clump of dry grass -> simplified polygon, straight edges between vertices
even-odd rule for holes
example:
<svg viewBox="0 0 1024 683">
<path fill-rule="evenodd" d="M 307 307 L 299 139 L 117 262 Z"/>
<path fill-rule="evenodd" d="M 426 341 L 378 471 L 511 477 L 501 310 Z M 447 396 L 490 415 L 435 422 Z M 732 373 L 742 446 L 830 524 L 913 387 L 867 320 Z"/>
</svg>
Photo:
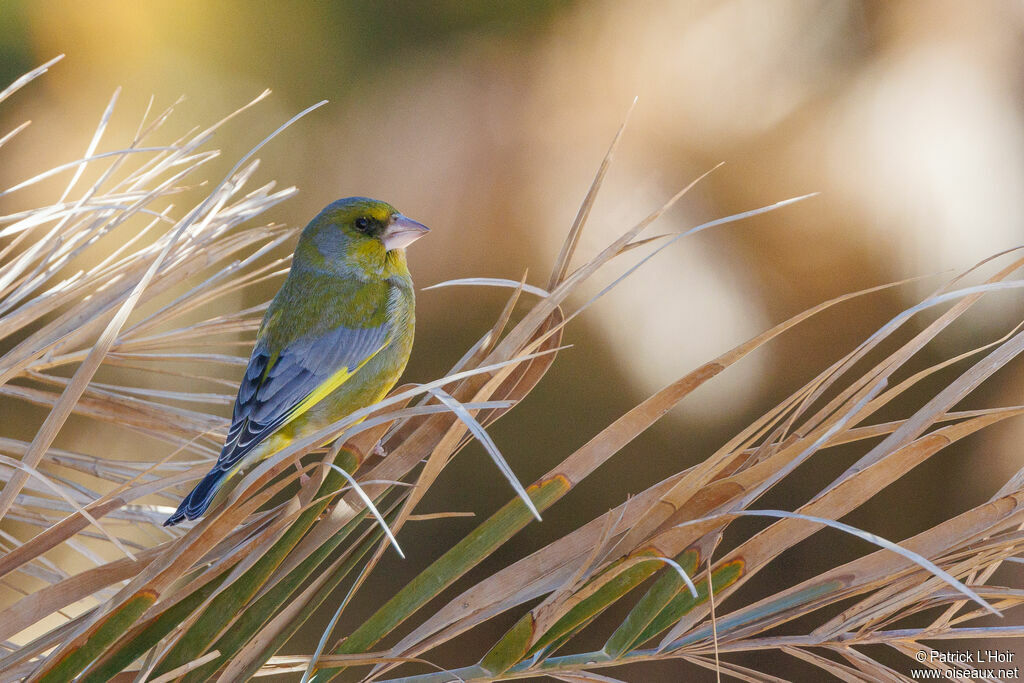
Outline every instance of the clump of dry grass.
<svg viewBox="0 0 1024 683">
<path fill-rule="evenodd" d="M 597 298 L 567 313 L 566 298 L 604 265 L 639 246 L 650 249 L 623 277 L 683 235 L 786 205 L 795 199 L 698 226 L 684 234 L 644 239 L 641 233 L 685 193 L 687 188 L 575 270 L 574 251 L 619 137 L 615 139 L 565 241 L 546 288 L 488 278 L 450 283 L 509 287 L 511 296 L 495 323 L 445 376 L 429 384 L 399 387 L 390 397 L 277 454 L 247 475 L 225 505 L 187 529 L 163 529 L 165 515 L 216 455 L 227 422 L 215 411 L 233 398 L 217 371 L 241 371 L 236 335 L 253 333 L 265 305 L 224 314 L 223 298 L 283 272 L 288 263 L 271 255 L 296 229 L 273 225 L 235 230 L 293 192 L 245 188 L 257 163 L 248 155 L 191 210 L 177 216 L 169 202 L 216 153 L 205 148 L 213 131 L 233 118 L 166 145 L 146 146 L 171 111 L 147 121 L 123 151 L 96 154 L 110 109 L 82 159 L 0 193 L 0 198 L 61 171 L 74 172 L 55 204 L 0 217 L 0 333 L 15 344 L 0 358 L 0 396 L 47 407 L 48 416 L 31 442 L 0 438 L 5 483 L 0 499 L 5 524 L 0 572 L 9 586 L 33 585 L 0 613 L 2 680 L 238 680 L 265 674 L 303 671 L 303 680 L 326 680 L 340 673 L 380 681 L 409 669 L 409 681 L 496 680 L 546 675 L 569 681 L 609 680 L 595 669 L 674 658 L 745 680 L 772 680 L 767 674 L 730 662 L 730 652 L 780 650 L 847 680 L 906 680 L 903 675 L 864 652 L 863 645 L 885 644 L 913 658 L 925 640 L 1024 636 L 1018 626 L 972 626 L 978 617 L 1019 604 L 1020 590 L 989 583 L 997 566 L 1020 552 L 1024 477 L 1015 475 L 985 503 L 896 545 L 836 521 L 952 442 L 1024 412 L 1019 406 L 956 412 L 958 401 L 1022 351 L 1020 331 L 892 384 L 894 373 L 989 291 L 1024 285 L 1009 278 L 1024 262 L 1013 261 L 979 285 L 954 290 L 963 276 L 896 318 L 702 461 L 624 501 L 606 514 L 462 591 L 432 615 L 419 611 L 702 384 L 810 316 L 876 289 L 849 294 L 797 315 L 674 381 L 610 425 L 536 482 L 521 487 L 485 429 L 529 393 L 556 359 L 563 328 Z M 334 633 L 338 618 L 361 587 L 445 466 L 473 438 L 482 442 L 511 487 L 509 502 L 387 599 L 352 632 Z M 730 597 L 782 553 L 827 525 L 878 545 L 879 550 L 752 604 L 738 604 Z M 825 448 L 879 440 L 849 469 L 795 512 L 756 509 L 757 499 Z M 100 432 L 116 424 L 168 445 L 162 457 L 131 461 L 53 448 L 54 438 L 71 413 L 89 419 Z M 509 610 L 521 616 L 507 635 L 460 670 L 415 673 L 434 648 Z M 971 365 L 906 420 L 871 421 L 888 402 L 956 361 Z M 314 653 L 277 657 L 278 650 L 340 585 L 348 590 Z M 574 638 L 619 599 L 632 606 L 599 650 L 576 651 Z M 744 515 L 774 519 L 770 526 L 715 556 L 724 529 Z M 920 311 L 939 308 L 942 314 L 894 351 L 880 355 L 878 346 Z M 847 608 L 803 635 L 773 635 L 771 628 L 846 601 Z M 48 557 L 65 548 L 93 565 L 70 576 Z M 183 376 L 191 390 L 145 389 L 140 378 Z M 946 608 L 924 628 L 901 628 L 901 620 L 937 607 Z M 116 368 L 139 384 L 97 381 L 100 367 Z M 125 240 L 88 268 L 74 270 L 83 257 L 106 248 L 116 238 Z M 88 189 L 76 189 L 86 166 L 104 169 Z M 406 635 L 380 649 L 378 644 L 411 619 Z M 388 455 L 376 459 L 371 447 L 383 437 Z M 513 313 L 525 298 L 526 313 L 509 328 Z M 868 371 L 852 370 L 881 355 Z"/>
</svg>

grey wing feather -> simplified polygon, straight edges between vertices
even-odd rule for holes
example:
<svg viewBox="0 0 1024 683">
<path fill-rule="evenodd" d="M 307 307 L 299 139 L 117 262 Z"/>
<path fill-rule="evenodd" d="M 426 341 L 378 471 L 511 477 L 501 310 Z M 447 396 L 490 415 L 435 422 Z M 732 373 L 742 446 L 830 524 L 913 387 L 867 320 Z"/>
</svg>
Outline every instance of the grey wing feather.
<svg viewBox="0 0 1024 683">
<path fill-rule="evenodd" d="M 333 375 L 343 368 L 353 371 L 375 354 L 387 343 L 388 326 L 358 329 L 339 327 L 324 335 L 299 339 L 284 348 L 268 371 L 271 354 L 262 342 L 257 344 L 250 359 L 235 402 L 231 427 L 215 468 L 224 471 L 229 471 L 260 443 L 288 420 L 295 407 Z"/>
</svg>

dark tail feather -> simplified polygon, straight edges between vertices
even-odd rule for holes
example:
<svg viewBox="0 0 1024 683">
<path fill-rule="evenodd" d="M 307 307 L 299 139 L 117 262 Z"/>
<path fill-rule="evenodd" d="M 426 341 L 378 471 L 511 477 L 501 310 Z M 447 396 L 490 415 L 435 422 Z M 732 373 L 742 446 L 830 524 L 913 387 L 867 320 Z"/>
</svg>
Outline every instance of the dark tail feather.
<svg viewBox="0 0 1024 683">
<path fill-rule="evenodd" d="M 183 500 L 176 511 L 164 522 L 163 526 L 172 526 L 186 519 L 193 520 L 205 513 L 221 483 L 228 473 L 215 468 L 208 473 Z"/>
</svg>

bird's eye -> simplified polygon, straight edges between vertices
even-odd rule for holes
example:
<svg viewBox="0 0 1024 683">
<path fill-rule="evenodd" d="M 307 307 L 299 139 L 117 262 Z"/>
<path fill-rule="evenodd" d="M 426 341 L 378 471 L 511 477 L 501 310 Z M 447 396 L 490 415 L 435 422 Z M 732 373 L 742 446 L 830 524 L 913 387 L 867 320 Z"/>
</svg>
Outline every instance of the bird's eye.
<svg viewBox="0 0 1024 683">
<path fill-rule="evenodd" d="M 369 220 L 365 217 L 360 217 L 355 220 L 354 224 L 357 229 L 362 232 L 368 231 L 370 224 Z"/>
</svg>

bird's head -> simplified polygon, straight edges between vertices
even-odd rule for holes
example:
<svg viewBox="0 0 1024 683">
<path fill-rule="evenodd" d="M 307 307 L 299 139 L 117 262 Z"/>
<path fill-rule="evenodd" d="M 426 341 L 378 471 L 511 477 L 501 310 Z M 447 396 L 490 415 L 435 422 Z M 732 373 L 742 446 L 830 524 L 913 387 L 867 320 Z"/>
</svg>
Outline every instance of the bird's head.
<svg viewBox="0 0 1024 683">
<path fill-rule="evenodd" d="M 370 276 L 388 276 L 393 269 L 405 269 L 404 248 L 430 231 L 427 227 L 403 215 L 388 203 L 363 197 L 350 197 L 332 202 L 312 220 L 302 233 L 295 260 L 304 260 L 316 268 L 342 271 Z"/>
</svg>

